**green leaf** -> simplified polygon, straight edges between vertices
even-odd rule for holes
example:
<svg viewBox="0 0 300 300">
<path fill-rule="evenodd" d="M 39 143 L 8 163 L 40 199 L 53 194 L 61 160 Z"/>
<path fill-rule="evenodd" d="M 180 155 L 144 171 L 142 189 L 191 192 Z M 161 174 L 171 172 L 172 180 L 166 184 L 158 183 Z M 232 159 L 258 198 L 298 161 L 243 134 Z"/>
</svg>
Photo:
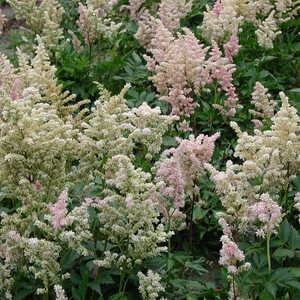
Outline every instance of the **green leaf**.
<svg viewBox="0 0 300 300">
<path fill-rule="evenodd" d="M 108 298 L 108 300 L 127 300 L 127 297 L 122 294 L 124 293 L 118 293 L 114 295 L 113 295 Z"/>
<path fill-rule="evenodd" d="M 72 287 L 72 297 L 76 300 L 83 300 L 80 296 L 80 294 L 76 288 L 74 287 Z"/>
<path fill-rule="evenodd" d="M 296 289 L 300 290 L 300 282 L 295 280 L 290 280 L 292 281 L 287 281 L 286 283 L 287 285 Z"/>
<path fill-rule="evenodd" d="M 62 262 L 63 260 L 63 271 L 65 272 L 69 270 L 76 264 L 76 260 L 78 259 L 80 255 L 76 252 L 72 250 L 73 251 L 67 252 L 67 254 L 63 257 Z"/>
<path fill-rule="evenodd" d="M 278 289 L 276 285 L 275 284 L 271 282 L 267 282 L 265 285 L 266 290 L 275 298 L 276 297 L 277 289 Z"/>
<path fill-rule="evenodd" d="M 278 250 L 277 248 L 273 255 L 276 257 L 282 258 L 283 257 L 287 257 L 291 258 L 294 257 L 294 253 L 295 255 L 294 251 L 287 249 L 279 248 Z"/>
<path fill-rule="evenodd" d="M 115 283 L 111 275 L 109 274 L 107 273 L 109 272 L 104 272 L 106 273 L 99 273 L 100 280 L 99 278 L 100 285 L 101 284 L 113 284 Z"/>
<path fill-rule="evenodd" d="M 291 270 L 291 274 L 292 274 L 296 277 L 300 277 L 300 267 L 297 267 L 289 269 Z"/>
<path fill-rule="evenodd" d="M 280 234 L 280 238 L 286 243 L 289 239 L 291 232 L 291 228 L 290 224 L 286 221 L 285 220 L 282 224 Z"/>
<path fill-rule="evenodd" d="M 102 295 L 101 287 L 99 283 L 99 282 L 94 281 L 89 283 L 88 282 L 88 287 L 89 287 L 94 291 L 98 293 L 100 295 Z"/>
<path fill-rule="evenodd" d="M 266 290 L 264 290 L 261 294 L 260 292 L 259 299 L 260 300 L 273 300 L 273 298 L 271 294 Z"/>
<path fill-rule="evenodd" d="M 28 290 L 22 290 L 17 292 L 16 296 L 13 298 L 16 300 L 22 300 L 26 298 L 26 297 L 34 292 L 34 289 L 29 289 L 31 290 L 26 289 Z"/>
<path fill-rule="evenodd" d="M 300 235 L 297 231 L 292 225 L 291 228 L 291 233 L 289 239 L 289 246 L 293 249 L 300 249 Z"/>
<path fill-rule="evenodd" d="M 270 75 L 270 72 L 265 70 L 261 71 L 259 74 L 259 78 L 261 79 L 265 78 Z"/>
<path fill-rule="evenodd" d="M 300 93 L 300 88 L 294 88 L 292 89 L 288 90 L 291 92 Z"/>
<path fill-rule="evenodd" d="M 199 220 L 203 219 L 208 212 L 209 210 L 207 209 L 205 210 L 200 207 L 197 206 L 193 211 L 193 220 Z"/>
<path fill-rule="evenodd" d="M 175 138 L 170 136 L 164 136 L 163 139 L 163 145 L 166 146 L 176 146 L 177 144 Z"/>
</svg>

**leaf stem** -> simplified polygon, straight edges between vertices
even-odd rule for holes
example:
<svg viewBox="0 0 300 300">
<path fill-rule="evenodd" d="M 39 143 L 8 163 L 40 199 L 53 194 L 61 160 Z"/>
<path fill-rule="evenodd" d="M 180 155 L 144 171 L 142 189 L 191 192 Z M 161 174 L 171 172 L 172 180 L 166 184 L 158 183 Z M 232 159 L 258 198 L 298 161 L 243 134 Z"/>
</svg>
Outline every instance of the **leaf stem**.
<svg viewBox="0 0 300 300">
<path fill-rule="evenodd" d="M 271 272 L 271 263 L 270 248 L 270 241 L 271 233 L 268 233 L 267 236 L 267 253 L 268 267 L 268 271 L 270 275 Z"/>
</svg>

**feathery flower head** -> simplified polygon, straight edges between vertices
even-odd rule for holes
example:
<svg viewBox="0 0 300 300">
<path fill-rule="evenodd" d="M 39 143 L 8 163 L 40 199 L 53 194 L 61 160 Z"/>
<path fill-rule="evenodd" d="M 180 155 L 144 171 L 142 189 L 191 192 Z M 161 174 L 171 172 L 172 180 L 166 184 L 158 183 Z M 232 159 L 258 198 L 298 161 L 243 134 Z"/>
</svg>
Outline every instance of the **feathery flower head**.
<svg viewBox="0 0 300 300">
<path fill-rule="evenodd" d="M 51 222 L 52 224 L 55 228 L 67 225 L 66 219 L 65 219 L 67 212 L 67 208 L 68 194 L 67 190 L 64 190 L 60 195 L 58 198 L 58 201 L 54 204 L 48 206 L 51 213 Z"/>
</svg>

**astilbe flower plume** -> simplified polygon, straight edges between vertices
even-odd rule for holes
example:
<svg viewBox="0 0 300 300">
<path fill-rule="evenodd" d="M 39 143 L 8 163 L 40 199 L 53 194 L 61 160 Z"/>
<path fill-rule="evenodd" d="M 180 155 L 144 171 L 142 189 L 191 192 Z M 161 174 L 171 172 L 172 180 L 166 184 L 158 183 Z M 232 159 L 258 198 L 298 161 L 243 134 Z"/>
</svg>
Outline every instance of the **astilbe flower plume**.
<svg viewBox="0 0 300 300">
<path fill-rule="evenodd" d="M 148 270 L 147 275 L 145 275 L 141 272 L 138 272 L 139 284 L 139 291 L 141 294 L 143 299 L 148 300 L 154 300 L 158 298 L 159 297 L 159 293 L 164 291 L 165 289 L 162 285 L 160 281 L 161 281 L 161 277 L 159 274 L 155 273 L 152 270 Z"/>
<path fill-rule="evenodd" d="M 249 110 L 250 113 L 255 116 L 261 118 L 261 120 L 257 119 L 253 119 L 251 120 L 254 124 L 256 128 L 260 128 L 266 121 L 266 119 L 271 119 L 274 115 L 274 109 L 277 104 L 275 101 L 270 99 L 270 94 L 268 93 L 268 89 L 265 88 L 260 82 L 256 82 L 253 93 L 250 95 L 252 95 L 252 99 L 251 104 L 254 104 L 256 110 Z"/>
<path fill-rule="evenodd" d="M 227 98 L 224 102 L 224 107 L 219 104 L 213 104 L 213 106 L 220 111 L 223 115 L 227 117 L 231 117 L 236 114 L 236 110 L 242 108 L 243 106 L 237 102 L 239 101 L 236 91 L 235 87 L 232 82 L 233 82 L 233 74 L 236 70 L 236 66 L 231 63 L 231 56 L 232 52 L 231 51 L 229 56 L 230 58 L 226 57 L 222 57 L 222 53 L 216 43 L 217 42 L 212 41 L 212 48 L 210 53 L 210 57 L 208 60 L 208 64 L 210 67 L 210 81 L 216 80 L 221 87 L 222 90 L 225 91 Z"/>
<path fill-rule="evenodd" d="M 59 1 L 55 0 L 40 1 L 34 0 L 8 0 L 8 2 L 13 9 L 15 13 L 18 20 L 25 20 L 27 24 L 34 33 L 41 36 L 41 38 L 47 49 L 51 49 L 59 47 L 59 43 L 63 37 L 63 29 L 59 27 L 65 12 Z"/>
<path fill-rule="evenodd" d="M 160 184 L 152 182 L 151 174 L 135 166 L 135 158 L 134 151 L 137 143 L 144 144 L 149 154 L 160 150 L 161 137 L 176 118 L 162 115 L 159 109 L 151 109 L 145 102 L 140 108 L 128 109 L 124 95 L 130 86 L 125 87 L 119 95 L 112 96 L 99 84 L 100 96 L 96 102 L 96 106 L 89 120 L 83 124 L 83 132 L 80 138 L 82 149 L 79 171 L 88 181 L 93 182 L 95 176 L 101 176 L 105 186 L 102 197 L 88 200 L 97 211 L 100 223 L 99 231 L 110 243 L 118 245 L 127 241 L 124 245 L 125 250 L 120 252 L 116 249 L 107 250 L 102 257 L 94 260 L 95 266 L 108 268 L 115 266 L 121 270 L 130 270 L 143 261 L 147 257 L 152 257 L 167 249 L 163 246 L 157 246 L 167 239 L 167 234 L 158 218 L 157 204 L 154 200 L 154 196 L 158 191 Z"/>
<path fill-rule="evenodd" d="M 219 44 L 228 41 L 231 35 L 240 31 L 242 26 L 246 22 L 251 22 L 256 27 L 256 31 L 255 31 L 259 45 L 266 48 L 273 48 L 273 40 L 282 32 L 278 29 L 280 24 L 296 16 L 299 9 L 298 2 L 289 0 L 279 0 L 275 1 L 267 0 L 256 0 L 252 1 L 236 0 L 217 0 L 211 10 L 207 5 L 204 14 L 203 22 L 200 28 L 202 32 L 202 36 L 209 41 L 214 40 Z"/>
<path fill-rule="evenodd" d="M 85 5 L 80 2 L 78 8 L 79 18 L 77 22 L 79 32 L 83 37 L 86 45 L 91 47 L 99 37 L 103 36 L 108 39 L 110 39 L 116 34 L 120 27 L 121 23 L 117 24 L 111 19 L 110 15 L 112 11 L 114 5 L 116 1 L 90 0 Z M 81 49 L 78 45 L 78 40 L 73 32 L 73 44 L 77 45 L 76 48 Z"/>
<path fill-rule="evenodd" d="M 157 182 L 162 182 L 163 184 L 157 196 L 157 201 L 159 201 L 159 208 L 165 219 L 165 222 L 169 222 L 170 216 L 174 215 L 182 219 L 186 218 L 184 214 L 180 212 L 180 208 L 184 207 L 185 203 L 185 193 L 186 193 L 192 196 L 198 193 L 198 189 L 194 182 L 205 172 L 204 165 L 205 163 L 209 162 L 213 154 L 216 139 L 221 135 L 217 133 L 212 136 L 199 135 L 196 139 L 192 134 L 187 140 L 178 140 L 179 144 L 177 148 L 172 148 L 166 151 L 162 154 L 161 159 L 155 166 L 156 178 Z"/>
<path fill-rule="evenodd" d="M 211 178 L 216 187 L 216 191 L 220 198 L 225 211 L 218 214 L 219 222 L 222 227 L 224 232 L 222 258 L 219 263 L 230 266 L 230 255 L 232 255 L 235 262 L 243 260 L 243 256 L 237 251 L 233 241 L 232 230 L 244 234 L 249 231 L 255 230 L 257 236 L 270 239 L 271 234 L 275 234 L 282 218 L 283 210 L 276 201 L 280 192 L 286 192 L 289 186 L 290 182 L 294 179 L 299 168 L 300 158 L 299 128 L 300 122 L 296 109 L 289 105 L 287 97 L 281 91 L 280 96 L 282 102 L 282 106 L 278 113 L 272 118 L 273 125 L 271 126 L 271 130 L 261 131 L 256 129 L 253 136 L 241 131 L 237 124 L 232 122 L 231 125 L 237 133 L 239 137 L 234 155 L 243 161 L 241 164 L 233 164 L 232 161 L 227 161 L 225 171 L 218 171 L 210 165 L 206 163 L 205 167 L 211 172 Z M 231 271 L 237 270 L 231 266 Z M 227 253 L 227 247 L 231 252 Z M 237 253 L 237 257 L 235 257 L 233 253 Z"/>
<path fill-rule="evenodd" d="M 58 227 L 63 226 L 67 224 L 66 219 L 67 210 L 68 194 L 66 190 L 60 194 L 60 195 L 57 202 L 55 204 L 51 205 L 49 205 L 49 209 L 51 213 L 51 222 L 54 227 Z"/>
<path fill-rule="evenodd" d="M 238 270 L 236 266 L 238 262 L 243 262 L 245 259 L 244 253 L 238 248 L 237 244 L 230 239 L 227 235 L 223 235 L 221 238 L 222 245 L 222 249 L 220 251 L 220 255 L 219 264 L 225 266 L 227 266 L 229 274 L 230 273 L 237 273 Z"/>
<path fill-rule="evenodd" d="M 158 15 L 163 25 L 170 31 L 172 31 L 180 27 L 180 20 L 186 16 L 191 10 L 192 5 L 193 1 L 189 0 L 161 0 L 158 11 Z"/>
<path fill-rule="evenodd" d="M 227 98 L 223 105 L 215 103 L 213 106 L 221 112 L 224 116 L 229 117 L 234 116 L 237 110 L 243 106 L 238 103 L 239 100 L 236 94 L 232 76 L 236 69 L 235 65 L 232 62 L 232 57 L 238 53 L 239 47 L 236 34 L 233 34 L 230 40 L 225 45 L 225 57 L 223 56 L 216 42 L 213 41 L 212 50 L 208 52 L 209 48 L 199 43 L 194 34 L 187 28 L 183 28 L 184 34 L 178 34 L 176 38 L 164 25 L 160 19 L 155 19 L 151 17 L 151 26 L 146 28 L 150 31 L 149 39 L 145 45 L 148 51 L 153 56 L 145 55 L 144 57 L 147 62 L 147 66 L 148 70 L 154 73 L 149 79 L 151 79 L 160 95 L 160 100 L 170 103 L 172 108 L 172 114 L 180 116 L 188 116 L 192 115 L 198 105 L 194 100 L 195 95 L 200 95 L 201 91 L 209 91 L 207 85 L 216 82 L 226 94 Z"/>
<path fill-rule="evenodd" d="M 53 209 L 53 213 L 61 214 L 53 219 L 53 226 L 60 226 L 65 224 L 63 217 L 66 213 L 66 208 L 62 198 L 58 206 L 52 205 L 57 199 L 60 192 L 77 181 L 73 176 L 72 162 L 78 157 L 78 143 L 76 139 L 78 133 L 72 115 L 67 115 L 67 111 L 72 111 L 75 107 L 63 109 L 63 105 L 72 98 L 61 92 L 61 87 L 56 84 L 55 69 L 50 65 L 48 56 L 42 41 L 38 38 L 39 43 L 35 57 L 29 63 L 24 54 L 18 51 L 18 68 L 14 68 L 4 56 L 0 57 L 1 70 L 0 99 L 1 114 L 0 131 L 0 161 L 1 167 L 0 176 L 3 187 L 2 191 L 8 199 L 16 199 L 21 205 L 13 213 L 1 215 L 0 237 L 1 241 L 1 255 L 6 258 L 0 262 L 0 268 L 5 271 L 0 273 L 0 282 L 5 282 L 6 286 L 0 285 L 1 291 L 7 291 L 7 296 L 14 287 L 14 280 L 7 280 L 10 270 L 16 271 L 26 267 L 24 272 L 42 282 L 44 287 L 37 290 L 39 294 L 46 293 L 49 289 L 63 280 L 63 274 L 57 261 L 60 256 L 61 246 L 66 240 L 63 235 L 58 237 L 54 227 L 48 224 L 46 215 L 49 211 L 48 204 Z M 82 224 L 84 220 L 81 214 L 80 225 L 75 225 L 71 220 L 72 213 L 66 219 L 68 223 L 73 225 L 74 237 L 68 238 L 68 244 L 80 250 L 82 240 L 90 238 Z M 40 229 L 38 238 L 31 230 L 33 225 Z"/>
<path fill-rule="evenodd" d="M 172 109 L 172 114 L 179 115 L 184 115 L 188 116 L 192 114 L 197 104 L 193 102 L 192 91 L 198 94 L 208 81 L 209 73 L 205 59 L 206 54 L 208 49 L 199 43 L 190 30 L 185 28 L 185 34 L 180 36 L 176 40 L 163 24 L 158 22 L 158 26 L 156 26 L 148 51 L 152 53 L 153 57 L 145 56 L 149 70 L 155 73 L 151 78 L 161 96 L 161 100 L 171 103 Z"/>
<path fill-rule="evenodd" d="M 270 198 L 269 194 L 265 193 L 260 196 L 260 201 L 256 203 L 249 207 L 248 212 L 248 218 L 249 222 L 254 222 L 258 220 L 263 225 L 260 225 L 258 230 L 256 231 L 256 235 L 264 238 L 268 234 L 276 234 L 276 228 L 280 225 L 282 217 L 281 214 L 281 207 L 275 202 Z"/>
</svg>

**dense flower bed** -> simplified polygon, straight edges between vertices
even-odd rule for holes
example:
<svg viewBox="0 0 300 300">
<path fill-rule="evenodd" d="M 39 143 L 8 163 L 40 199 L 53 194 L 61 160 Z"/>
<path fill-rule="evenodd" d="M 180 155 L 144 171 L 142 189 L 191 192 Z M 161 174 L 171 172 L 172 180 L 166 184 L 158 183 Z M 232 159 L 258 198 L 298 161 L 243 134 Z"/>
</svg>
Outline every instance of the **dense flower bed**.
<svg viewBox="0 0 300 300">
<path fill-rule="evenodd" d="M 8 0 L 0 2 L 2 6 L 10 6 L 25 27 L 11 36 L 11 46 L 16 52 L 10 58 L 0 53 L 0 299 L 55 299 L 59 300 L 130 299 L 300 299 L 300 234 L 299 230 L 300 194 L 300 120 L 298 112 L 300 100 L 300 42 L 299 1 L 287 0 L 203 0 Z M 5 32 L 7 18 L 0 8 L 0 34 Z"/>
</svg>

